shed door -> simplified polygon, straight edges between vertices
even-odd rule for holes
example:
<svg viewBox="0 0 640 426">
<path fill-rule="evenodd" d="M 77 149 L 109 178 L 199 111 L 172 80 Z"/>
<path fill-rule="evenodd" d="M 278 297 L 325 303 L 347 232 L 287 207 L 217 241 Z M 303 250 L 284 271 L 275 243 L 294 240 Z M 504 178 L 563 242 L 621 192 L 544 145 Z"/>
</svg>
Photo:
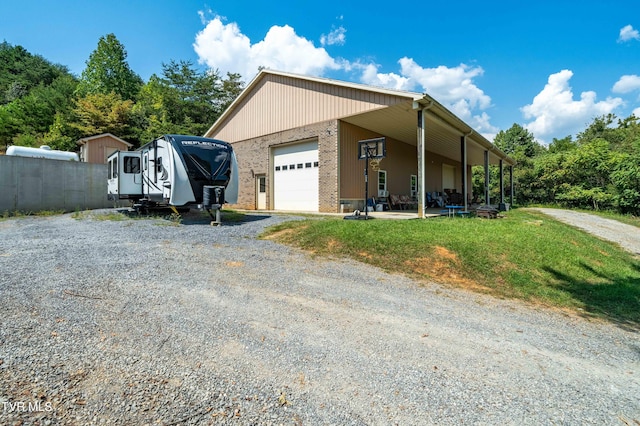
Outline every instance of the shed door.
<svg viewBox="0 0 640 426">
<path fill-rule="evenodd" d="M 448 189 L 452 189 L 450 190 L 456 189 L 455 180 L 455 176 L 456 170 L 454 166 L 446 164 L 442 164 L 442 174 L 443 190 Z"/>
<path fill-rule="evenodd" d="M 305 211 L 319 211 L 318 143 L 314 141 L 274 148 L 274 210 Z"/>
<path fill-rule="evenodd" d="M 262 175 L 258 175 L 260 176 L 256 176 L 256 209 L 260 210 L 264 210 L 267 208 L 266 187 L 266 176 Z"/>
</svg>

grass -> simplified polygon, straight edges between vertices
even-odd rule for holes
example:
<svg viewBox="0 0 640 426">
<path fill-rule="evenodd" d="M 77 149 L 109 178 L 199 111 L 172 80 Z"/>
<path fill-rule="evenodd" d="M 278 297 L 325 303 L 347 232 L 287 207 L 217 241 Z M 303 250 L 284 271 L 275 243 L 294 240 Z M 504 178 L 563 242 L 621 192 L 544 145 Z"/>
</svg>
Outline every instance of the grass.
<svg viewBox="0 0 640 426">
<path fill-rule="evenodd" d="M 348 257 L 380 267 L 388 271 L 406 274 L 417 278 L 489 294 L 502 298 L 520 299 L 528 302 L 616 322 L 634 329 L 640 329 L 640 260 L 617 247 L 534 211 L 516 210 L 506 212 L 505 218 L 495 220 L 438 218 L 422 220 L 396 220 L 347 221 L 333 218 L 315 219 L 285 223 L 269 229 L 264 236 L 307 250 L 318 256 L 333 256 Z"/>
<path fill-rule="evenodd" d="M 97 213 L 90 210 L 73 212 L 71 217 L 78 220 L 90 219 L 100 221 L 115 221 L 138 220 L 159 219 L 158 225 L 163 226 L 179 226 L 184 224 L 203 223 L 208 223 L 212 220 L 206 211 L 192 210 L 182 214 L 178 214 L 168 210 L 164 213 L 160 212 L 154 212 L 147 214 L 139 214 L 123 209 L 109 212 L 101 212 Z M 222 224 L 229 223 L 236 223 L 241 222 L 245 219 L 246 215 L 232 210 L 222 210 L 221 213 Z"/>
<path fill-rule="evenodd" d="M 18 210 L 11 212 L 5 209 L 0 216 L 0 220 L 12 218 L 16 218 L 32 216 L 47 217 L 52 216 L 56 216 L 64 213 L 64 210 L 44 210 L 35 212 L 29 211 L 18 211 Z"/>
<path fill-rule="evenodd" d="M 129 219 L 129 217 L 117 211 L 113 212 L 96 214 L 91 212 L 90 209 L 86 211 L 77 211 L 71 214 L 71 217 L 78 220 L 87 219 L 91 219 L 99 221 L 124 221 Z"/>
</svg>

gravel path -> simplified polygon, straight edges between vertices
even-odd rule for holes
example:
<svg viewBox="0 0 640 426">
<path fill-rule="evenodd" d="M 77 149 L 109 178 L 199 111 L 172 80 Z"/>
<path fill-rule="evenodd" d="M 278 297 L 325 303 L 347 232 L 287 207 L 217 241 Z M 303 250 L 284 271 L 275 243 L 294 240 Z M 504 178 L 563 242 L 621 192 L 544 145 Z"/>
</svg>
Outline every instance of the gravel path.
<svg viewBox="0 0 640 426">
<path fill-rule="evenodd" d="M 597 236 L 603 239 L 617 243 L 624 249 L 640 256 L 640 229 L 634 226 L 625 224 L 615 220 L 605 218 L 595 215 L 568 210 L 544 208 L 534 208 L 534 209 L 563 222 L 567 223 Z"/>
<path fill-rule="evenodd" d="M 271 241 L 255 239 L 260 231 L 287 218 L 275 216 L 250 216 L 246 222 L 215 227 L 196 221 L 177 226 L 158 219 L 111 221 L 65 216 L 45 218 L 22 218 L 0 221 L 0 424 L 65 424 L 260 425 L 428 425 L 432 424 L 567 425 L 622 425 L 640 421 L 640 335 L 614 326 L 434 285 L 426 285 L 350 261 L 319 260 Z"/>
</svg>

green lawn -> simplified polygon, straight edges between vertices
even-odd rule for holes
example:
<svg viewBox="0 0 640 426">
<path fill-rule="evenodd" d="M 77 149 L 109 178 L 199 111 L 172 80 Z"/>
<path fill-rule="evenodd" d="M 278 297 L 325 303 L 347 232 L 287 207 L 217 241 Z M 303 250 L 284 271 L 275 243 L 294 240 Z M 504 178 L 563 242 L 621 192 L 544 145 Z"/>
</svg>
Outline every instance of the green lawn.
<svg viewBox="0 0 640 426">
<path fill-rule="evenodd" d="M 334 218 L 311 219 L 286 223 L 267 230 L 265 237 L 302 248 L 320 256 L 344 256 L 375 265 L 389 271 L 403 273 L 417 278 L 491 294 L 497 297 L 522 299 L 529 302 L 617 322 L 633 328 L 640 328 L 640 260 L 610 244 L 535 212 L 515 209 L 505 213 L 504 218 L 492 220 L 473 218 L 442 218 L 407 220 L 383 220 L 357 221 Z"/>
</svg>

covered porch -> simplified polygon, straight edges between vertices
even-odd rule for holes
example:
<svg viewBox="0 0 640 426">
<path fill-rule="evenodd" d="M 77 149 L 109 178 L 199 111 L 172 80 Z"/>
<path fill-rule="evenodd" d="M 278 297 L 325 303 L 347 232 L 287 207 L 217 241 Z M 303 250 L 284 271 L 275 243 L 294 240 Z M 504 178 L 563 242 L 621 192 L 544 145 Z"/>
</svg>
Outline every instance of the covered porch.
<svg viewBox="0 0 640 426">
<path fill-rule="evenodd" d="M 417 213 L 417 217 L 422 218 L 435 214 L 436 209 L 429 208 L 428 195 L 450 190 L 458 194 L 458 203 L 464 211 L 468 211 L 473 196 L 471 171 L 472 166 L 484 166 L 484 194 L 474 194 L 483 198 L 483 205 L 513 204 L 513 169 L 515 161 L 498 149 L 488 140 L 427 94 L 415 94 L 413 101 L 400 103 L 349 117 L 341 118 L 344 122 L 369 130 L 394 142 L 398 141 L 415 147 L 415 155 L 412 170 L 417 165 L 416 178 L 415 204 L 412 209 L 405 209 L 407 214 L 412 211 Z M 499 195 L 497 199 L 490 199 L 490 169 L 492 165 L 499 166 Z M 509 199 L 505 199 L 505 187 L 510 187 Z M 376 196 L 375 188 L 370 185 L 370 195 Z"/>
</svg>

